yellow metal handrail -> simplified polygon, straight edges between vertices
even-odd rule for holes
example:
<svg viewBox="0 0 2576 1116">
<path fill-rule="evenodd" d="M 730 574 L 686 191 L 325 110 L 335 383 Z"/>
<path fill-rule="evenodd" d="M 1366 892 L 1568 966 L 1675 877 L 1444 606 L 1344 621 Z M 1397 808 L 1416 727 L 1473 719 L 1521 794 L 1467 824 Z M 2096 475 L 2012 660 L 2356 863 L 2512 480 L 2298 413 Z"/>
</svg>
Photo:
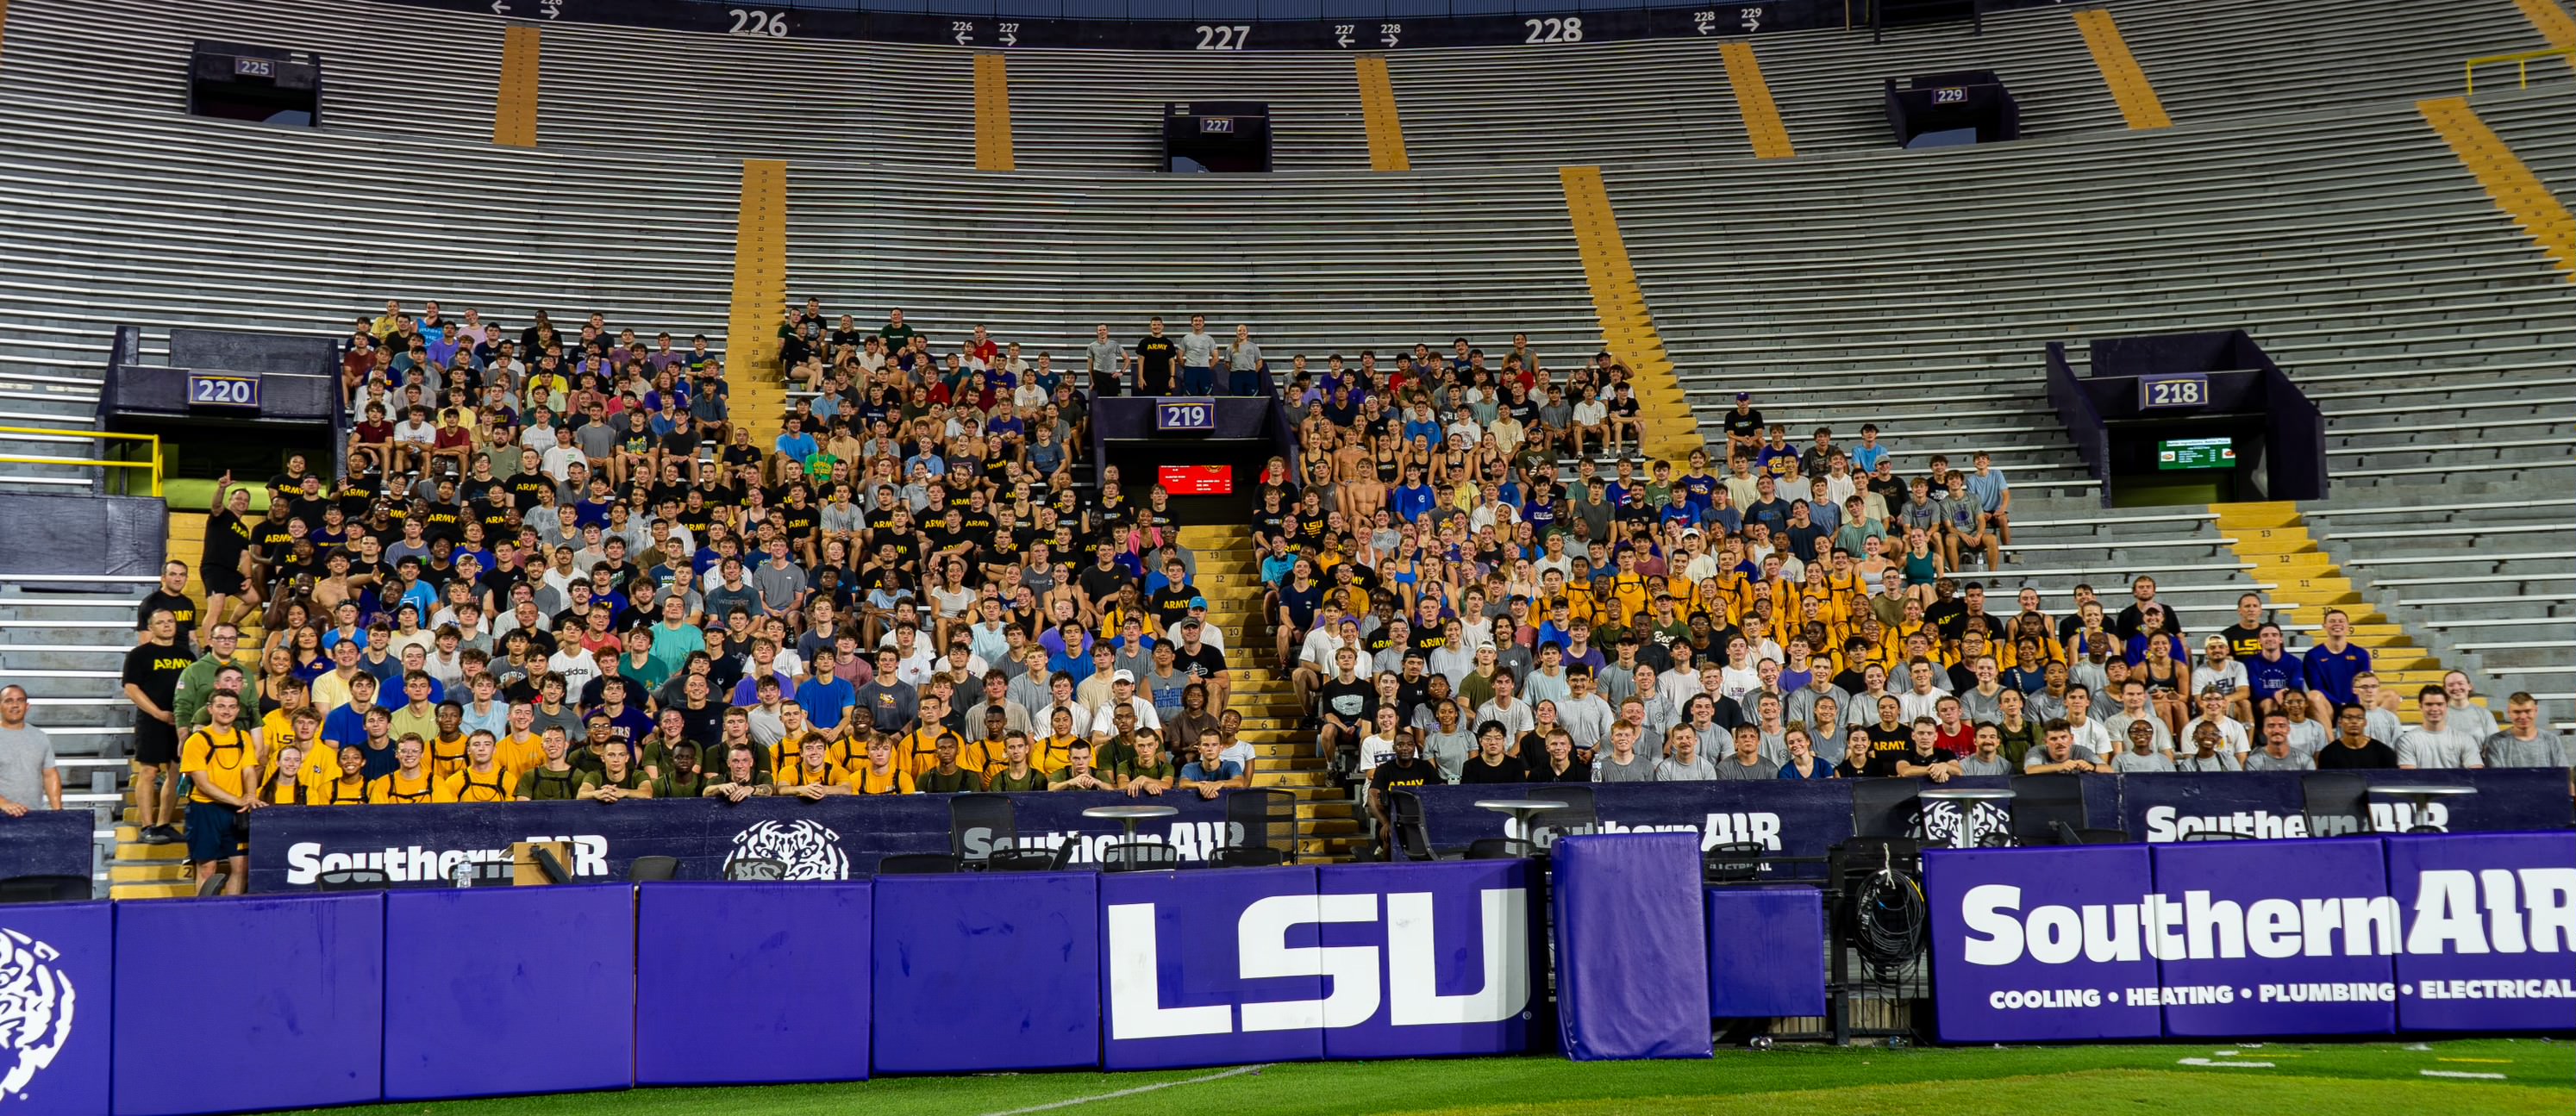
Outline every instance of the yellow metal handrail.
<svg viewBox="0 0 2576 1116">
<path fill-rule="evenodd" d="M 120 433 L 71 429 L 0 426 L 0 435 L 33 435 L 70 440 L 98 440 L 110 443 L 109 452 L 131 449 L 140 450 L 139 459 L 53 457 L 38 455 L 0 455 L 0 463 L 16 463 L 145 470 L 149 496 L 163 496 L 165 461 L 161 440 L 157 435 Z M 123 484 L 124 495 L 133 495 L 131 484 Z"/>
<path fill-rule="evenodd" d="M 2474 94 L 2475 69 L 2482 65 L 2511 62 L 2517 66 L 2518 88 L 2528 88 L 2528 63 L 2534 60 L 2557 57 L 2570 59 L 2572 64 L 2576 64 L 2576 47 L 2561 47 L 2547 50 L 2470 58 L 2464 63 L 2465 93 Z"/>
</svg>

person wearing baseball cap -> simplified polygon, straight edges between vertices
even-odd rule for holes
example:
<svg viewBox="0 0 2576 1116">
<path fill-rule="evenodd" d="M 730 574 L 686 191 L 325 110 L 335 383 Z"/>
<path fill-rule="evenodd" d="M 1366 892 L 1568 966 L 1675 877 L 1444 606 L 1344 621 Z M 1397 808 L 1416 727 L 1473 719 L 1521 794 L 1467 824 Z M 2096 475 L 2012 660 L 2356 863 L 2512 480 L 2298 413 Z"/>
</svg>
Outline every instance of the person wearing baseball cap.
<svg viewBox="0 0 2576 1116">
<path fill-rule="evenodd" d="M 1735 394 L 1734 407 L 1722 418 L 1730 457 L 1741 454 L 1749 458 L 1759 447 L 1765 427 L 1762 414 L 1751 406 L 1751 395 L 1747 392 L 1739 392 Z"/>
<path fill-rule="evenodd" d="M 1112 710 L 1122 705 L 1133 709 L 1136 727 L 1161 730 L 1161 720 L 1151 701 L 1136 694 L 1137 680 L 1131 670 L 1119 669 L 1110 674 L 1112 697 L 1094 716 L 1090 736 L 1095 742 L 1104 741 L 1117 733 Z"/>
</svg>

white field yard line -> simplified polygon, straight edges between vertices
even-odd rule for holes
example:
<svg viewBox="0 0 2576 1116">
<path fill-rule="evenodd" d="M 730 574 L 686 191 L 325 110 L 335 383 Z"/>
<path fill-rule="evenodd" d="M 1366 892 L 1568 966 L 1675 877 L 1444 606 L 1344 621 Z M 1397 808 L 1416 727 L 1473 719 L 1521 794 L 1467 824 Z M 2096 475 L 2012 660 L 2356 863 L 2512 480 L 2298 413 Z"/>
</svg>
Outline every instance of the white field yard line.
<svg viewBox="0 0 2576 1116">
<path fill-rule="evenodd" d="M 2507 1075 L 2500 1073 L 2421 1069 L 2418 1074 L 2429 1077 L 2455 1079 L 2496 1080 L 2505 1080 Z"/>
<path fill-rule="evenodd" d="M 1132 1096 L 1170 1088 L 1211 1082 L 1256 1072 L 1269 1067 L 1265 1064 L 1235 1067 L 1214 1073 L 1186 1079 L 1150 1084 L 1084 1097 L 1075 1098 L 993 1113 L 988 1116 L 1021 1116 Z"/>
</svg>

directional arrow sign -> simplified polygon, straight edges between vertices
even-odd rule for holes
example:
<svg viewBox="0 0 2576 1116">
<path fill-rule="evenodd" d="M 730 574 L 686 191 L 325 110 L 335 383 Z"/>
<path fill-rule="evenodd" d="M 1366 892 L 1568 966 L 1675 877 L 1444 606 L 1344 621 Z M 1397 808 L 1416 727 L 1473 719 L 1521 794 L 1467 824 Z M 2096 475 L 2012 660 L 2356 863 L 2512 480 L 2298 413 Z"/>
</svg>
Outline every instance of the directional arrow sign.
<svg viewBox="0 0 2576 1116">
<path fill-rule="evenodd" d="M 1337 45 L 1344 48 L 1351 46 L 1352 41 L 1347 32 L 1337 34 L 1336 40 Z"/>
<path fill-rule="evenodd" d="M 1015 33 L 1005 32 L 998 38 L 1001 45 L 1008 46 L 1012 46 L 1016 45 L 1017 39 Z"/>
</svg>

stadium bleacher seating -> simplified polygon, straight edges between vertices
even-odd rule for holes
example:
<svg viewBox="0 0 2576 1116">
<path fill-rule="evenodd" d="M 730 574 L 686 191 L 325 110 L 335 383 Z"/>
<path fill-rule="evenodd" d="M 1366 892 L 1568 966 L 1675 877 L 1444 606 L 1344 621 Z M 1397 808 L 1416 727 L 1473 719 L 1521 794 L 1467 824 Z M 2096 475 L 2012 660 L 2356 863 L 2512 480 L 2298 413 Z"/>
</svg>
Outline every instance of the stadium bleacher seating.
<svg viewBox="0 0 2576 1116">
<path fill-rule="evenodd" d="M 2316 621 L 2201 508 L 2107 509 L 2043 395 L 2042 345 L 2130 334 L 2245 328 L 2326 412 L 2333 493 L 2299 509 L 2328 555 L 2434 664 L 2466 670 L 2491 697 L 2529 690 L 2562 725 L 2576 696 L 2576 549 L 2560 494 L 2576 456 L 2576 288 L 2463 167 L 2414 102 L 2455 93 L 2460 59 L 2542 45 L 2513 4 L 2442 12 L 2384 0 L 2116 0 L 2108 6 L 2175 126 L 2131 132 L 2067 11 L 2044 7 L 1885 38 L 1809 31 L 1751 40 L 1796 158 L 1755 160 L 1717 43 L 1691 40 L 1393 52 L 1386 62 L 1414 172 L 1373 174 L 1357 78 L 1341 53 L 1008 52 L 1017 174 L 976 173 L 973 48 L 720 37 L 582 24 L 547 25 L 536 150 L 489 143 L 503 26 L 487 17 L 367 0 L 169 0 L 106 24 L 70 0 L 13 0 L 0 67 L 0 325 L 0 424 L 65 433 L 0 433 L 0 455 L 86 457 L 109 330 L 139 324 L 150 357 L 175 325 L 338 334 L 389 296 L 480 308 L 515 331 L 531 308 L 722 339 L 730 319 L 742 157 L 788 160 L 787 291 L 872 328 L 896 305 L 944 351 L 975 324 L 1071 372 L 1095 323 L 1129 341 L 1149 314 L 1250 324 L 1272 363 L 1467 338 L 1493 353 L 1517 332 L 1564 369 L 1604 338 L 1556 167 L 1600 164 L 1628 258 L 1704 438 L 1741 390 L 1800 445 L 1821 425 L 1845 444 L 1874 421 L 1904 476 L 1988 450 L 2016 491 L 2009 563 L 1971 576 L 2038 589 L 2054 614 L 2080 581 L 2110 597 L 2146 574 L 2194 634 L 2223 627 L 2248 589 L 2303 612 L 2289 627 L 2302 643 Z M 0 570 L 0 675 L 28 686 L 87 806 L 117 800 L 115 664 L 141 584 L 75 594 Z M 293 132 L 183 116 L 176 70 L 209 26 L 224 38 L 321 52 L 334 74 L 322 130 Z M 1880 79 L 1963 68 L 1997 70 L 2025 104 L 2023 143 L 1933 154 L 1887 149 Z M 1157 115 L 1167 100 L 1266 101 L 1277 119 L 1277 177 L 1155 176 Z M 2576 135 L 2565 112 L 2566 66 L 2476 96 L 2475 111 L 2560 198 L 2576 196 Z M 8 465 L 0 491 L 75 491 L 97 470 L 43 462 Z M 1264 646 L 1243 599 L 1218 608 L 1233 647 Z M 1251 568 L 1244 538 L 1195 536 L 1228 573 Z"/>
</svg>

